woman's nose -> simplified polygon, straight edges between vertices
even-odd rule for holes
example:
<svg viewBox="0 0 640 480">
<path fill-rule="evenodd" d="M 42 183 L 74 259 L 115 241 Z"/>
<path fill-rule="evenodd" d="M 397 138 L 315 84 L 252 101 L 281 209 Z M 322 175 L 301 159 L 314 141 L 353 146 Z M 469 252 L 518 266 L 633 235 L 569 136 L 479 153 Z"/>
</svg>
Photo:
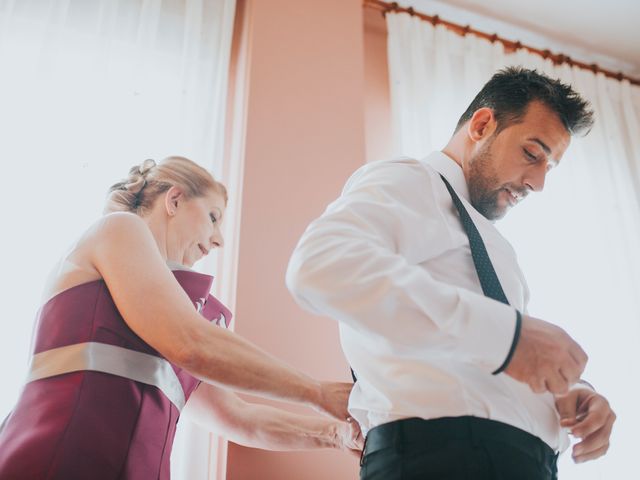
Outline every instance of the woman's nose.
<svg viewBox="0 0 640 480">
<path fill-rule="evenodd" d="M 224 245 L 224 239 L 222 233 L 218 231 L 215 232 L 210 239 L 212 248 L 222 248 Z"/>
</svg>

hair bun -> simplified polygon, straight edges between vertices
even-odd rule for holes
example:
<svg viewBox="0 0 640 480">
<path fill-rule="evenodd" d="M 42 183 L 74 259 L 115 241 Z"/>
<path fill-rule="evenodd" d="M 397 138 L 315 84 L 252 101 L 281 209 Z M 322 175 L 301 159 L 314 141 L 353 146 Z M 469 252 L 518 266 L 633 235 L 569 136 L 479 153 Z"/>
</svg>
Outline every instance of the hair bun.
<svg viewBox="0 0 640 480">
<path fill-rule="evenodd" d="M 131 212 L 145 216 L 151 209 L 156 198 L 169 190 L 173 186 L 179 187 L 188 199 L 207 195 L 211 190 L 224 196 L 225 206 L 228 198 L 226 188 L 215 180 L 209 171 L 196 163 L 184 157 L 173 156 L 166 158 L 158 163 L 151 159 L 146 160 L 139 164 L 131 167 L 126 178 L 114 184 L 110 188 L 104 212 L 109 213 L 119 211 Z"/>
<path fill-rule="evenodd" d="M 142 175 L 138 175 L 138 176 L 134 178 L 130 178 L 130 181 L 124 185 L 124 189 L 130 192 L 136 196 L 146 185 L 146 180 Z"/>
<path fill-rule="evenodd" d="M 154 167 L 156 166 L 156 162 L 152 159 L 145 159 L 140 165 L 138 169 L 139 173 L 144 176 Z"/>
<path fill-rule="evenodd" d="M 146 176 L 152 168 L 156 166 L 156 162 L 152 159 L 147 159 L 141 163 L 138 167 L 132 167 L 128 180 L 124 185 L 124 189 L 135 195 L 139 194 L 142 189 L 146 186 Z"/>
</svg>

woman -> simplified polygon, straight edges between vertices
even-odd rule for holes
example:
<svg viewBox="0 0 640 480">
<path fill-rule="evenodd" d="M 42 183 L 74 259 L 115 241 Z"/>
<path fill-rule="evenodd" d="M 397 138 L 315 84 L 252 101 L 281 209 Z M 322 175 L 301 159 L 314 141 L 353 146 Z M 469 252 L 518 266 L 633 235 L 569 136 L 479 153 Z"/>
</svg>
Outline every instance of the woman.
<svg viewBox="0 0 640 480">
<path fill-rule="evenodd" d="M 232 314 L 209 293 L 212 277 L 188 270 L 195 262 L 223 244 L 220 227 L 227 201 L 226 189 L 203 168 L 185 158 L 171 156 L 158 164 L 150 160 L 131 169 L 128 179 L 112 186 L 103 217 L 86 231 L 53 272 L 44 291 L 46 300 L 38 314 L 33 356 L 27 384 L 0 434 L 0 478 L 23 479 L 169 479 L 169 458 L 177 421 L 183 406 L 197 421 L 226 433 L 230 439 L 250 446 L 275 449 L 330 447 L 357 449 L 362 445 L 356 426 L 323 418 L 300 416 L 269 407 L 246 404 L 232 390 L 303 403 L 342 420 L 348 418 L 346 407 L 350 384 L 318 382 L 276 360 L 222 326 L 228 324 Z"/>
</svg>

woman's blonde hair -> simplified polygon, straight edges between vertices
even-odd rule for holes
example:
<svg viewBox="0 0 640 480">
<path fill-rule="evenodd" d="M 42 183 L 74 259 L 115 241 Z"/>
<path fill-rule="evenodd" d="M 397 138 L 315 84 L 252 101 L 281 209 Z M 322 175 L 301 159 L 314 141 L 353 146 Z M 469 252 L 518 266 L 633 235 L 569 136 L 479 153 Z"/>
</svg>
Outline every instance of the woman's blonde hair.
<svg viewBox="0 0 640 480">
<path fill-rule="evenodd" d="M 186 198 L 202 197 L 213 191 L 223 196 L 226 204 L 228 200 L 227 190 L 224 185 L 216 181 L 212 175 L 205 169 L 187 158 L 176 156 L 170 156 L 157 163 L 153 160 L 149 159 L 131 168 L 128 177 L 110 187 L 105 207 L 104 213 L 123 211 L 144 215 L 150 210 L 155 200 L 163 193 L 175 186 L 181 189 Z"/>
</svg>

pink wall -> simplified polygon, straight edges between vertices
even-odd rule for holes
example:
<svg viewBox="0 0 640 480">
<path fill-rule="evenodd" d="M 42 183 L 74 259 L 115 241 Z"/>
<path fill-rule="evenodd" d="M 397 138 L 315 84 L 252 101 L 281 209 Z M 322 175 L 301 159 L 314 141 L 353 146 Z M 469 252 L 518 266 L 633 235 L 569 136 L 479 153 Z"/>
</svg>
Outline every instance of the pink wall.
<svg viewBox="0 0 640 480">
<path fill-rule="evenodd" d="M 308 223 L 322 212 L 327 203 L 336 197 L 349 174 L 365 162 L 363 19 L 362 0 L 246 0 L 241 11 L 247 16 L 248 78 L 246 106 L 245 162 L 236 311 L 236 331 L 275 355 L 320 379 L 348 380 L 348 367 L 340 349 L 335 321 L 307 314 L 295 304 L 285 287 L 284 276 L 289 257 L 299 237 Z M 344 453 L 332 451 L 290 453 L 264 452 L 229 444 L 227 478 L 231 480 L 282 480 L 291 479 L 317 480 L 358 478 L 358 460 Z"/>
<path fill-rule="evenodd" d="M 387 54 L 387 36 L 386 21 L 380 11 L 369 8 L 364 8 L 364 39 L 365 115 L 366 156 L 368 161 L 382 160 L 391 158 L 394 154 L 392 143 L 391 111 Z"/>
</svg>

